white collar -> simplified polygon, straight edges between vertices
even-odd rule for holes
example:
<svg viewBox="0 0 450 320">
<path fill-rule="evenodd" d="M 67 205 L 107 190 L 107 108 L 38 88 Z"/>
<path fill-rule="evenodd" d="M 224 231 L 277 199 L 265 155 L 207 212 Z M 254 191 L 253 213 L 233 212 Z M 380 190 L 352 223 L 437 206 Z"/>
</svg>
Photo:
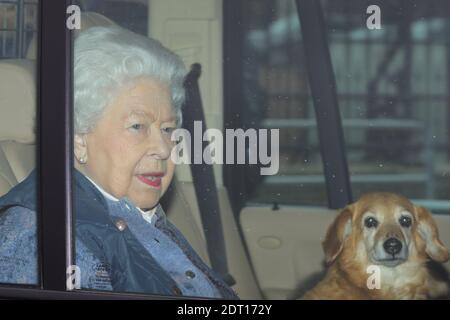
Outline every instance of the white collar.
<svg viewBox="0 0 450 320">
<path fill-rule="evenodd" d="M 86 175 L 84 176 L 99 190 L 106 199 L 116 202 L 120 200 L 110 194 L 103 189 L 99 186 L 90 178 Z M 143 210 L 137 207 L 136 207 L 140 212 L 145 220 L 151 223 L 151 220 L 156 210 L 157 206 L 155 206 L 155 207 L 147 211 L 143 211 Z"/>
</svg>

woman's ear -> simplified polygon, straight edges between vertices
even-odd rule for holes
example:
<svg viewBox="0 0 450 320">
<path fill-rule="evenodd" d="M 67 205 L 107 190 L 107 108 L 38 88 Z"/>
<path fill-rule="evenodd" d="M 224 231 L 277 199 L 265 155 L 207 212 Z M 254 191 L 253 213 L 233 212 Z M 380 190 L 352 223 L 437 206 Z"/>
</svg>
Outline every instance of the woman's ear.
<svg viewBox="0 0 450 320">
<path fill-rule="evenodd" d="M 87 149 L 87 145 L 86 136 L 83 134 L 75 134 L 74 139 L 74 153 L 77 160 L 80 164 L 84 164 L 86 163 L 88 159 L 87 155 L 88 155 Z"/>
<path fill-rule="evenodd" d="M 331 226 L 329 228 L 326 235 L 325 239 L 322 244 L 325 254 L 326 263 L 329 264 L 333 262 L 338 256 L 341 252 L 343 248 L 346 238 L 351 234 L 352 228 L 352 218 L 354 207 L 353 205 L 349 205 L 342 210 L 335 219 Z"/>
<path fill-rule="evenodd" d="M 416 214 L 418 222 L 418 226 L 417 230 L 420 236 L 425 243 L 425 250 L 428 256 L 432 259 L 437 262 L 447 262 L 450 258 L 450 254 L 447 248 L 443 244 L 439 238 L 438 228 L 433 219 L 430 211 L 425 208 L 421 207 L 415 207 Z"/>
</svg>

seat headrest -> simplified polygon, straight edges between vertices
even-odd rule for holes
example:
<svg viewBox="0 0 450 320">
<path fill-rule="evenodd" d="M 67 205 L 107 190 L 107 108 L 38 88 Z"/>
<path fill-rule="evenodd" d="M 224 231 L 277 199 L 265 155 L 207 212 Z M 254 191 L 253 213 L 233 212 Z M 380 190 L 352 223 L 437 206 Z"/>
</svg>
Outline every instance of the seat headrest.
<svg viewBox="0 0 450 320">
<path fill-rule="evenodd" d="M 36 101 L 37 101 L 36 90 L 36 85 L 35 62 L 27 60 L 8 60 L 0 60 L 0 141 L 13 141 L 22 143 L 31 144 L 35 142 Z"/>
</svg>

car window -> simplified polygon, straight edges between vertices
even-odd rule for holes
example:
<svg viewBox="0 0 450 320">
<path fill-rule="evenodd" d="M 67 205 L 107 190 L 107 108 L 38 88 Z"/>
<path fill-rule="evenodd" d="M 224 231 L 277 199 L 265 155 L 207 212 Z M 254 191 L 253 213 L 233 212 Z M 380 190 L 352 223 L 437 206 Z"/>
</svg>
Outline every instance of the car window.
<svg viewBox="0 0 450 320">
<path fill-rule="evenodd" d="M 447 36 L 450 23 L 448 16 L 449 3 L 445 1 L 414 1 L 406 3 L 383 1 L 378 2 L 381 18 L 381 29 L 369 29 L 366 24 L 369 14 L 363 14 L 371 3 L 367 1 L 323 1 L 324 12 L 337 86 L 337 90 L 346 142 L 346 150 L 354 198 L 367 192 L 383 190 L 400 193 L 425 205 L 435 212 L 450 213 L 448 176 L 449 168 L 449 132 L 448 61 L 449 41 Z"/>
<path fill-rule="evenodd" d="M 327 202 L 327 198 L 323 168 L 319 145 L 315 113 L 309 87 L 304 49 L 305 44 L 302 39 L 295 1 L 278 1 L 264 2 L 248 0 L 236 5 L 241 12 L 239 19 L 228 22 L 233 30 L 235 42 L 229 43 L 229 52 L 236 50 L 242 54 L 241 58 L 230 61 L 232 73 L 230 83 L 240 83 L 226 91 L 225 95 L 233 96 L 237 94 L 240 98 L 239 102 L 226 105 L 225 116 L 229 116 L 230 123 L 235 123 L 235 127 L 275 130 L 279 131 L 279 170 L 274 174 L 264 176 L 260 175 L 260 167 L 256 165 L 246 165 L 241 178 L 236 178 L 237 184 L 229 189 L 238 190 L 246 203 L 295 204 L 324 206 Z"/>
<path fill-rule="evenodd" d="M 369 1 L 322 1 L 327 35 L 336 83 L 337 96 L 345 138 L 346 156 L 350 173 L 352 195 L 355 200 L 369 191 L 387 191 L 398 192 L 437 212 L 444 213 L 450 212 L 448 200 L 448 161 L 449 157 L 448 134 L 447 53 L 448 3 L 444 1 L 431 1 L 430 5 L 420 2 L 410 2 L 406 8 L 400 3 L 380 2 L 381 28 L 369 28 L 367 24 L 370 14 L 365 13 L 370 5 Z M 235 64 L 242 88 L 241 105 L 228 109 L 230 119 L 239 119 L 240 125 L 280 128 L 280 169 L 277 175 L 262 178 L 254 166 L 247 166 L 239 183 L 244 186 L 241 191 L 245 203 L 270 203 L 326 205 L 327 199 L 314 110 L 309 89 L 300 24 L 294 1 L 274 1 L 264 7 L 257 1 L 246 1 L 241 4 L 243 12 L 240 25 L 243 62 Z"/>
</svg>

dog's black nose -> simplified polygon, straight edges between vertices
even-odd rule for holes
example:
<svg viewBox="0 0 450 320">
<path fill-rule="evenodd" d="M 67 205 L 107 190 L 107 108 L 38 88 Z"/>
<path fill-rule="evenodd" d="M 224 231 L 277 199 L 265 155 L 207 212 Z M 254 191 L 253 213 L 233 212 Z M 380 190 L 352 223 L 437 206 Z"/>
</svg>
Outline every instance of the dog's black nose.
<svg viewBox="0 0 450 320">
<path fill-rule="evenodd" d="M 393 255 L 398 254 L 402 249 L 402 242 L 395 238 L 390 238 L 386 240 L 383 245 L 385 251 L 390 254 Z"/>
</svg>

